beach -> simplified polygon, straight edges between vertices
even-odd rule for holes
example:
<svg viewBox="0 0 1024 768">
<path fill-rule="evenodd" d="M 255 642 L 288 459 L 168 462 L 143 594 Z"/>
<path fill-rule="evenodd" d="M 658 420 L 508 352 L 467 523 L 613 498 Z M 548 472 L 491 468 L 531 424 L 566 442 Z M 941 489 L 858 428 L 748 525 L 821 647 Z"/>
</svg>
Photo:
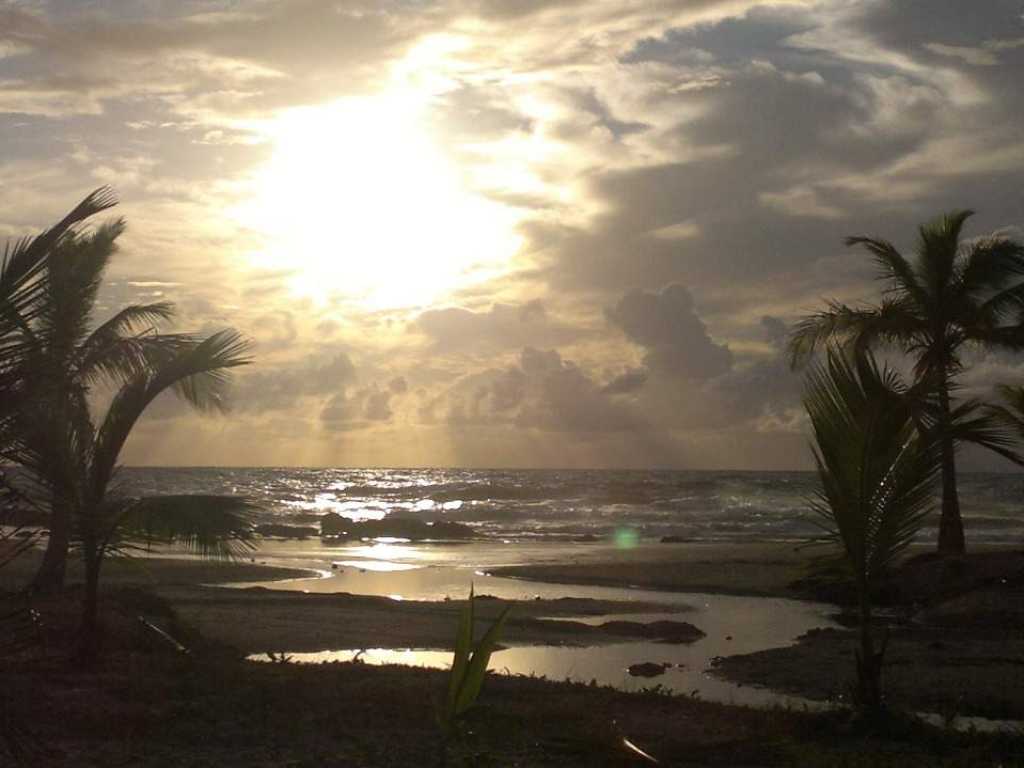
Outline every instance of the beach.
<svg viewBox="0 0 1024 768">
<path fill-rule="evenodd" d="M 496 555 L 487 545 L 446 545 L 324 546 L 309 562 L 314 571 L 295 567 L 318 543 L 267 542 L 249 563 L 217 563 L 180 557 L 113 561 L 105 577 L 109 589 L 146 589 L 173 608 L 178 618 L 205 638 L 246 657 L 293 654 L 297 660 L 348 660 L 360 653 L 364 661 L 446 667 L 458 613 L 473 582 L 482 626 L 511 600 L 513 608 L 492 669 L 608 684 L 628 691 L 657 684 L 728 703 L 826 706 L 845 699 L 852 660 L 854 633 L 844 625 L 842 605 L 827 601 L 828 590 L 806 578 L 811 558 L 805 550 L 784 544 L 653 544 L 625 550 L 599 544 L 555 546 L 518 558 L 541 561 L 483 569 Z M 963 590 L 923 607 L 921 594 L 909 595 L 888 610 L 892 665 L 887 673 L 893 697 L 916 711 L 936 712 L 955 700 L 958 714 L 1003 719 L 1024 719 L 1024 650 L 1020 574 L 1024 572 L 1024 553 L 992 549 L 976 556 Z M 654 661 L 667 669 L 649 680 L 628 675 L 625 667 Z M 501 562 L 517 559 L 501 548 Z M 549 560 L 568 557 L 572 562 L 558 564 Z"/>
<path fill-rule="evenodd" d="M 623 740 L 656 754 L 667 764 L 724 765 L 824 764 L 890 747 L 879 741 L 847 738 L 839 711 L 852 670 L 853 633 L 843 627 L 842 606 L 819 601 L 804 582 L 808 554 L 789 545 L 647 544 L 624 550 L 598 543 L 558 546 L 522 557 L 487 544 L 421 545 L 402 551 L 386 543 L 391 559 L 373 559 L 374 545 L 268 541 L 245 563 L 204 562 L 178 554 L 110 561 L 104 579 L 105 661 L 86 678 L 69 677 L 57 658 L 31 671 L 7 669 L 5 678 L 18 711 L 37 718 L 35 734 L 52 736 L 44 764 L 58 766 L 126 764 L 167 765 L 402 765 L 435 763 L 436 731 L 432 723 L 444 687 L 459 610 L 473 581 L 481 630 L 512 597 L 515 601 L 481 701 L 456 752 L 464 764 L 474 764 L 474 755 L 501 754 L 509 765 L 634 765 L 637 758 Z M 931 615 L 959 628 L 942 630 L 940 648 L 933 630 L 894 630 L 887 680 L 900 707 L 945 716 L 1024 719 L 1019 616 L 1007 612 L 1021 585 L 999 583 L 932 605 Z M 912 731 L 915 748 L 971 756 L 1002 755 L 1006 766 L 1020 749 L 1009 735 L 959 737 L 954 731 Z M 58 648 L 78 622 L 75 586 L 55 604 L 39 603 L 49 648 Z M 984 579 L 1019 568 L 1024 554 L 999 549 L 977 570 Z M 993 599 L 998 592 L 1002 629 L 973 621 Z M 141 616 L 188 649 L 184 655 L 138 624 Z M 637 662 L 666 667 L 662 675 L 635 678 L 624 668 Z M 4 571 L 7 584 L 32 572 L 31 557 Z M 467 566 L 494 560 L 508 564 L 488 571 Z M 335 589 L 356 586 L 365 578 L 368 595 Z M 62 730 L 54 731 L 53 711 L 61 712 Z"/>
</svg>

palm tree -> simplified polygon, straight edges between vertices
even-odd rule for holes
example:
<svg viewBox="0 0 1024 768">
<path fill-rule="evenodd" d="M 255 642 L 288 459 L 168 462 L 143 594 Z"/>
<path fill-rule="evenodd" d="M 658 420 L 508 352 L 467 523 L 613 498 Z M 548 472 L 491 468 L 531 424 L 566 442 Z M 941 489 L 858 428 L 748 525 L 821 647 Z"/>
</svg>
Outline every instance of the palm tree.
<svg viewBox="0 0 1024 768">
<path fill-rule="evenodd" d="M 120 218 L 83 233 L 68 225 L 48 242 L 40 264 L 43 269 L 30 314 L 11 335 L 19 358 L 16 370 L 24 380 L 32 379 L 31 400 L 47 404 L 45 409 L 33 411 L 36 422 L 26 427 L 24 406 L 7 416 L 8 431 L 14 444 L 29 431 L 37 442 L 30 450 L 39 455 L 48 450 L 51 454 L 38 467 L 37 481 L 51 496 L 49 540 L 33 587 L 42 591 L 58 588 L 63 584 L 72 524 L 70 477 L 66 471 L 75 463 L 75 420 L 88 411 L 87 400 L 97 384 L 117 386 L 148 370 L 189 340 L 185 336 L 154 333 L 154 326 L 173 317 L 173 307 L 166 303 L 128 306 L 90 331 L 98 293 L 108 263 L 116 250 L 115 242 L 125 227 Z M 104 209 L 115 204 L 110 194 L 98 190 Z M 16 446 L 12 449 L 15 462 L 20 451 Z"/>
<path fill-rule="evenodd" d="M 1024 349 L 1024 245 L 1008 237 L 996 235 L 971 241 L 961 241 L 961 230 L 972 211 L 955 211 L 921 225 L 914 260 L 907 259 L 887 240 L 862 236 L 847 238 L 846 244 L 864 246 L 878 266 L 885 286 L 881 302 L 854 307 L 830 300 L 827 310 L 803 318 L 790 337 L 791 362 L 795 368 L 810 359 L 819 345 L 831 339 L 851 344 L 854 349 L 864 350 L 881 343 L 895 346 L 913 357 L 919 387 L 933 396 L 928 424 L 936 432 L 942 456 L 942 502 L 938 546 L 941 553 L 961 556 L 966 549 L 957 488 L 955 459 L 957 442 L 972 439 L 969 433 L 955 430 L 955 408 L 951 403 L 962 367 L 961 352 L 968 345 L 1016 350 Z"/>
<path fill-rule="evenodd" d="M 804 402 L 812 425 L 814 457 L 821 487 L 810 504 L 828 540 L 838 546 L 851 573 L 859 604 L 859 643 L 856 652 L 857 678 L 856 701 L 864 714 L 876 714 L 882 707 L 881 674 L 886 643 L 877 650 L 872 630 L 872 591 L 880 578 L 907 547 L 932 509 L 932 494 L 942 466 L 940 444 L 924 437 L 916 422 L 918 407 L 891 370 L 880 369 L 868 352 L 855 353 L 853 361 L 833 347 L 829 349 L 825 361 L 812 368 L 807 375 Z"/>
<path fill-rule="evenodd" d="M 87 661 L 96 656 L 98 635 L 97 616 L 100 571 L 105 555 L 137 540 L 180 541 L 204 554 L 231 556 L 247 544 L 249 502 L 239 498 L 208 496 L 159 497 L 136 499 L 110 493 L 120 453 L 140 415 L 160 394 L 171 390 L 200 411 L 224 410 L 230 369 L 249 363 L 247 342 L 230 329 L 201 340 L 183 335 L 151 336 L 144 363 L 136 365 L 113 397 L 101 419 L 94 420 L 84 388 L 68 389 L 64 380 L 43 390 L 43 394 L 24 403 L 14 425 L 20 439 L 16 452 L 9 455 L 52 495 L 55 505 L 67 515 L 68 542 L 74 535 L 80 543 L 85 571 L 85 592 L 79 648 L 80 658 Z M 58 407 L 50 398 L 57 391 L 69 399 Z M 172 314 L 169 305 L 163 314 Z"/>
<path fill-rule="evenodd" d="M 69 544 L 75 536 L 81 545 L 86 579 L 80 646 L 82 657 L 93 657 L 96 652 L 98 585 L 104 555 L 140 540 L 180 541 L 204 554 L 230 556 L 246 545 L 250 506 L 245 500 L 226 497 L 160 497 L 136 500 L 111 493 L 118 457 L 134 425 L 151 402 L 162 393 L 171 390 L 200 411 L 223 410 L 230 370 L 248 363 L 248 344 L 234 330 L 225 330 L 204 339 L 185 334 L 157 334 L 154 324 L 174 317 L 173 305 L 162 303 L 126 307 L 90 332 L 98 290 L 124 224 L 118 219 L 83 234 L 73 228 L 78 221 L 115 203 L 108 191 L 99 189 L 60 224 L 35 240 L 18 245 L 4 264 L 0 364 L 6 389 L 17 396 L 17 408 L 3 403 L 0 458 L 16 463 L 33 482 L 33 496 L 50 500 L 50 537 L 38 585 L 62 583 Z M 95 420 L 90 397 L 97 382 L 114 387 L 114 394 L 101 418 Z"/>
</svg>

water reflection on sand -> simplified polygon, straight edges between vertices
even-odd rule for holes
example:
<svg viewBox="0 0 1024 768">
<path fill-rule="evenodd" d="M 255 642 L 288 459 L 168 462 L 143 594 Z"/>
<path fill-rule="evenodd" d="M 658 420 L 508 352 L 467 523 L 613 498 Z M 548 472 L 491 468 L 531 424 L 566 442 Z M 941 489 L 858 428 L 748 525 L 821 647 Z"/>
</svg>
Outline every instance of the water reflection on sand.
<svg viewBox="0 0 1024 768">
<path fill-rule="evenodd" d="M 495 673 L 543 676 L 551 679 L 608 685 L 626 691 L 636 691 L 658 685 L 670 690 L 695 695 L 707 700 L 755 706 L 781 705 L 812 709 L 820 708 L 822 704 L 756 687 L 737 685 L 715 677 L 702 668 L 691 668 L 685 660 L 691 658 L 676 646 L 644 642 L 633 642 L 589 647 L 524 646 L 508 648 L 494 652 L 488 668 Z M 288 654 L 291 661 L 298 663 L 346 662 L 355 660 L 374 665 L 397 664 L 445 669 L 451 665 L 451 651 L 370 648 Z M 665 674 L 651 679 L 631 676 L 626 669 L 640 660 L 668 664 Z M 268 661 L 267 656 L 253 655 L 253 660 Z"/>
<path fill-rule="evenodd" d="M 746 653 L 789 645 L 800 635 L 815 627 L 833 626 L 831 606 L 795 600 L 542 583 L 491 576 L 486 570 L 501 565 L 529 562 L 570 562 L 576 558 L 594 556 L 595 547 L 509 546 L 494 542 L 459 545 L 420 545 L 390 542 L 323 547 L 318 544 L 288 544 L 275 550 L 261 550 L 261 557 L 276 565 L 314 567 L 328 574 L 325 578 L 299 579 L 261 584 L 269 588 L 317 592 L 346 592 L 415 600 L 464 599 L 472 582 L 477 594 L 519 600 L 577 597 L 665 605 L 666 613 L 608 615 L 568 618 L 594 624 L 621 618 L 632 621 L 686 620 L 700 628 L 706 636 L 688 646 L 641 641 L 586 647 L 516 646 L 494 653 L 489 667 L 495 671 L 605 684 L 629 691 L 656 685 L 711 700 L 763 706 L 773 704 L 817 706 L 811 702 L 759 688 L 734 684 L 710 674 L 713 657 Z M 331 649 L 320 652 L 289 654 L 294 660 L 308 662 L 360 660 L 372 664 L 396 663 L 445 668 L 450 663 L 451 653 L 434 649 Z M 651 679 L 631 677 L 626 668 L 641 661 L 669 664 L 663 675 Z"/>
</svg>

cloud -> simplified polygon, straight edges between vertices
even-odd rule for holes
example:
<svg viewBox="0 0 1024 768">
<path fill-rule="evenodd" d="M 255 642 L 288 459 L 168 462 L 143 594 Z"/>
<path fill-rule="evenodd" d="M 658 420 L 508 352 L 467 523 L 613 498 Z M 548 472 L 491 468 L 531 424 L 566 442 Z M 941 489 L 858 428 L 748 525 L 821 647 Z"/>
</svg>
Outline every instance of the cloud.
<svg viewBox="0 0 1024 768">
<path fill-rule="evenodd" d="M 754 0 L 557 0 L 486 0 L 205 3 L 17 2 L 0 10 L 0 167 L 5 188 L 17 190 L 0 214 L 0 235 L 20 236 L 56 219 L 87 190 L 106 181 L 119 188 L 130 227 L 101 299 L 105 313 L 129 301 L 167 299 L 179 304 L 182 328 L 206 331 L 234 325 L 256 341 L 257 364 L 238 376 L 232 447 L 218 442 L 225 462 L 236 454 L 271 463 L 459 463 L 807 465 L 799 402 L 800 377 L 787 369 L 782 349 L 787 325 L 830 295 L 852 301 L 877 295 L 868 259 L 841 246 L 845 234 L 877 234 L 909 248 L 919 222 L 949 208 L 975 207 L 972 233 L 1024 224 L 1019 192 L 1024 182 L 1023 22 L 1019 0 L 965 4 L 960 0 L 771 3 Z M 268 126 L 287 109 L 379 95 L 414 95 L 422 109 L 422 130 L 466 191 L 512 209 L 522 247 L 507 264 L 486 264 L 488 278 L 450 292 L 440 304 L 401 310 L 368 309 L 357 297 L 303 298 L 293 290 L 311 260 L 350 250 L 343 212 L 327 217 L 331 243 L 302 241 L 283 267 L 266 268 L 267 239 L 235 216 L 276 150 Z M 141 443 L 164 460 L 189 447 L 196 421 L 162 409 L 159 429 Z M 972 368 L 969 392 L 1019 374 L 1016 360 L 981 356 Z M 401 228 L 409 217 L 388 208 L 380 220 Z M 341 292 L 349 261 L 338 259 L 338 284 L 316 287 Z M 403 179 L 381 150 L 381 178 Z M 288 189 L 300 212 L 318 208 Z"/>
<path fill-rule="evenodd" d="M 501 424 L 519 429 L 577 434 L 628 432 L 645 432 L 650 426 L 627 404 L 617 402 L 605 392 L 605 388 L 573 362 L 564 360 L 557 350 L 528 347 L 522 349 L 516 363 L 503 368 L 490 368 L 464 377 L 421 410 L 421 416 L 429 420 L 440 418 L 453 427 L 483 426 Z"/>
<path fill-rule="evenodd" d="M 712 378 L 731 370 L 733 357 L 727 346 L 713 343 L 704 324 L 696 314 L 692 294 L 684 286 L 673 284 L 656 293 L 634 291 L 627 294 L 606 313 L 610 322 L 621 329 L 631 341 L 645 348 L 644 362 L 649 370 L 696 380 Z"/>
<path fill-rule="evenodd" d="M 370 386 L 358 388 L 343 387 L 342 391 L 334 393 L 323 405 L 319 414 L 319 420 L 322 427 L 329 432 L 344 432 L 370 429 L 393 421 L 395 414 L 394 407 L 409 391 L 406 379 L 400 376 L 392 379 L 383 387 L 375 383 Z"/>
<path fill-rule="evenodd" d="M 355 378 L 357 370 L 346 352 L 336 352 L 332 355 L 311 355 L 302 359 L 285 361 L 267 369 L 257 364 L 240 375 L 233 399 L 237 410 L 261 412 L 293 409 L 305 398 L 325 396 L 333 392 L 343 391 Z"/>
<path fill-rule="evenodd" d="M 548 316 L 544 303 L 538 299 L 519 304 L 494 303 L 487 311 L 476 311 L 455 307 L 429 310 L 419 314 L 412 327 L 432 339 L 437 350 L 445 352 L 520 348 L 527 345 L 556 346 L 575 340 L 583 335 L 582 331 Z"/>
<path fill-rule="evenodd" d="M 647 381 L 649 377 L 648 371 L 642 368 L 632 368 L 617 376 L 602 387 L 602 392 L 612 395 L 625 394 L 630 394 L 640 389 Z"/>
</svg>

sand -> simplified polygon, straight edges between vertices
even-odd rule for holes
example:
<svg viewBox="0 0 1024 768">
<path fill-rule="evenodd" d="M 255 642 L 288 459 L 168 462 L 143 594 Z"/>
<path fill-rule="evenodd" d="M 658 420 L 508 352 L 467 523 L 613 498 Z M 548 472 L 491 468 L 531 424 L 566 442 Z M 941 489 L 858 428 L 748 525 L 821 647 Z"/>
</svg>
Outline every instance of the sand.
<svg viewBox="0 0 1024 768">
<path fill-rule="evenodd" d="M 1024 579 L 1024 554 L 1005 551 L 972 556 L 962 567 L 966 579 L 951 586 L 945 581 L 933 600 L 924 599 L 934 583 L 942 581 L 934 563 L 923 559 L 896 581 L 912 587 L 908 601 L 895 607 L 886 682 L 895 700 L 912 709 L 1004 718 L 1024 718 Z M 180 617 L 206 637 L 244 654 L 348 648 L 450 648 L 459 602 L 401 602 L 385 598 L 289 592 L 261 588 L 231 589 L 202 586 L 215 583 L 306 577 L 307 572 L 263 566 L 257 563 L 227 564 L 174 559 L 149 559 L 143 561 L 110 563 L 103 576 L 108 590 L 137 584 L 154 590 L 171 604 Z M 782 545 L 693 544 L 671 544 L 579 558 L 575 563 L 519 566 L 494 570 L 497 575 L 557 582 L 750 595 L 811 597 L 806 583 L 797 584 L 807 573 L 809 553 Z M 833 630 L 810 634 L 793 646 L 726 658 L 716 664 L 716 673 L 739 683 L 765 686 L 810 698 L 831 699 L 844 695 L 853 672 L 852 633 Z M 546 600 L 517 602 L 503 640 L 510 644 L 587 645 L 622 641 L 622 635 L 577 622 L 544 621 L 548 618 L 651 611 L 652 605 L 591 600 Z M 499 609 L 498 601 L 480 600 L 481 623 L 492 618 Z"/>
<path fill-rule="evenodd" d="M 157 589 L 158 594 L 172 604 L 179 616 L 207 637 L 231 646 L 246 654 L 271 652 L 371 648 L 409 648 L 446 650 L 452 648 L 458 613 L 465 601 L 435 602 L 398 601 L 372 596 L 308 594 L 262 589 L 231 589 L 182 587 Z M 611 613 L 667 612 L 666 606 L 580 599 L 514 602 L 501 639 L 506 644 L 585 645 L 622 641 L 623 637 L 644 638 L 646 625 L 638 623 L 634 634 L 619 626 L 595 626 L 567 620 L 545 620 L 541 617 L 593 616 Z M 478 634 L 509 603 L 477 599 Z"/>
<path fill-rule="evenodd" d="M 664 544 L 617 551 L 601 560 L 559 564 L 522 565 L 491 569 L 492 575 L 546 582 L 639 588 L 683 592 L 697 592 L 760 596 L 803 597 L 807 595 L 792 587 L 793 582 L 808 573 L 814 553 L 787 543 L 752 544 L 742 543 L 688 543 Z"/>
</svg>

